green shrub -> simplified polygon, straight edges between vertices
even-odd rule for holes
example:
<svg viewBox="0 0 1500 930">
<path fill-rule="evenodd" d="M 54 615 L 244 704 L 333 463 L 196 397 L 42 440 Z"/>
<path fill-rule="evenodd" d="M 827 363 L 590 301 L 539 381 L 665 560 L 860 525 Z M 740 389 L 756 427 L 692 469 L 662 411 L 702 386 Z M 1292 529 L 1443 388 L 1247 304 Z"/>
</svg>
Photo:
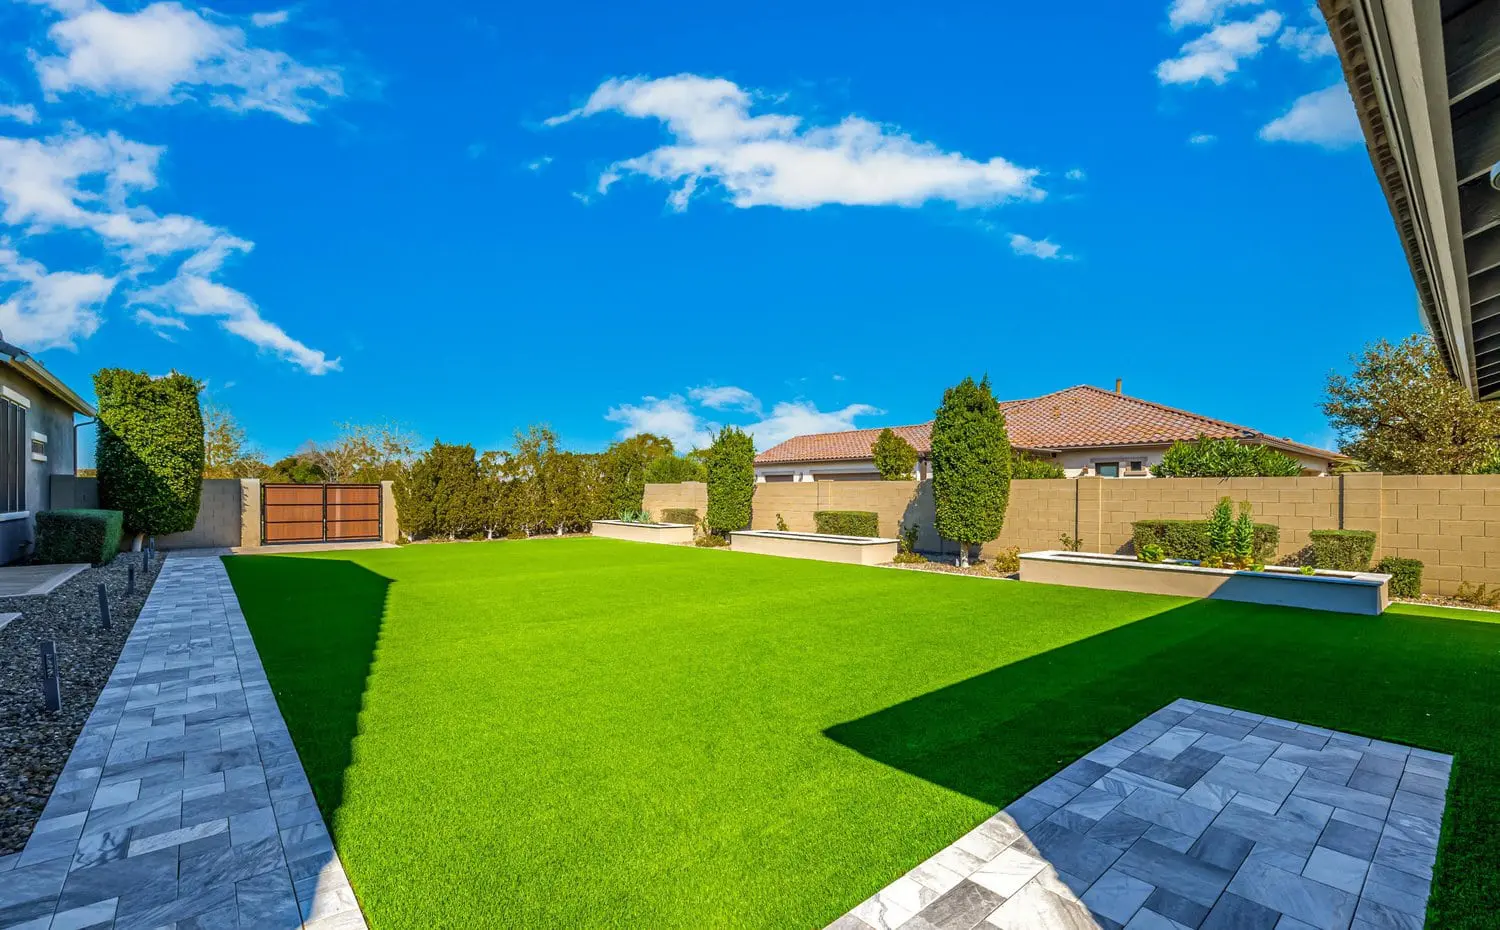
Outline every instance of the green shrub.
<svg viewBox="0 0 1500 930">
<path fill-rule="evenodd" d="M 707 454 L 707 492 L 708 502 L 705 523 L 712 534 L 723 534 L 744 529 L 750 525 L 755 484 L 754 462 L 755 452 L 752 437 L 735 426 L 726 426 L 717 435 Z"/>
<path fill-rule="evenodd" d="M 694 545 L 700 547 L 711 548 L 724 547 L 730 545 L 730 540 L 727 535 L 705 532 L 695 537 L 694 541 Z"/>
<path fill-rule="evenodd" d="M 1159 545 L 1167 558 L 1202 560 L 1216 554 L 1210 539 L 1208 521 L 1164 520 L 1144 520 L 1133 523 L 1133 539 L 1136 552 L 1141 553 L 1146 545 Z M 1279 527 L 1272 524 L 1253 523 L 1252 562 L 1267 562 L 1273 558 L 1279 543 Z"/>
<path fill-rule="evenodd" d="M 920 538 L 920 525 L 915 523 L 910 525 L 903 523 L 898 533 L 898 553 L 915 554 L 917 545 Z"/>
<path fill-rule="evenodd" d="M 1019 547 L 1009 547 L 998 550 L 991 558 L 991 569 L 1000 575 L 1009 575 L 1018 572 L 1020 568 L 1019 556 L 1020 552 Z"/>
<path fill-rule="evenodd" d="M 919 553 L 907 551 L 898 551 L 897 555 L 894 557 L 893 562 L 897 564 L 916 564 L 925 563 L 929 560 Z"/>
<path fill-rule="evenodd" d="M 775 516 L 776 528 L 778 532 L 789 532 L 789 527 L 782 515 L 778 512 Z"/>
<path fill-rule="evenodd" d="M 1300 475 L 1301 469 L 1297 461 L 1267 446 L 1246 444 L 1230 438 L 1214 439 L 1201 436 L 1195 443 L 1176 442 L 1164 453 L 1162 462 L 1150 469 L 1154 477 L 1294 477 Z"/>
<path fill-rule="evenodd" d="M 36 517 L 36 558 L 38 562 L 50 564 L 85 562 L 95 564 L 103 564 L 112 560 L 117 553 L 123 530 L 123 513 L 118 510 L 90 509 L 40 511 Z"/>
<path fill-rule="evenodd" d="M 859 511 L 816 511 L 814 515 L 816 531 L 823 534 L 864 537 L 878 537 L 878 514 L 873 512 Z"/>
<path fill-rule="evenodd" d="M 1457 600 L 1483 607 L 1494 608 L 1500 605 L 1500 588 L 1490 589 L 1487 584 L 1481 583 L 1477 587 L 1466 581 L 1461 583 L 1458 589 L 1453 596 Z"/>
<path fill-rule="evenodd" d="M 1159 563 L 1165 560 L 1165 551 L 1161 545 L 1153 543 L 1149 543 L 1139 548 L 1137 555 L 1139 561 L 1150 563 Z"/>
<path fill-rule="evenodd" d="M 1012 449 L 1011 476 L 1012 480 L 1029 479 L 1059 479 L 1065 477 L 1064 468 L 1054 462 L 1036 458 L 1027 453 Z"/>
<path fill-rule="evenodd" d="M 666 523 L 675 523 L 696 526 L 699 521 L 698 510 L 691 508 L 663 508 L 662 513 L 662 520 Z"/>
<path fill-rule="evenodd" d="M 649 512 L 641 509 L 628 509 L 621 512 L 618 518 L 621 522 L 639 524 L 651 524 L 652 522 Z"/>
<path fill-rule="evenodd" d="M 652 460 L 645 466 L 645 483 L 680 483 L 690 481 L 706 481 L 706 469 L 702 463 L 693 458 L 665 455 Z"/>
<path fill-rule="evenodd" d="M 875 465 L 883 480 L 911 480 L 918 461 L 918 453 L 912 445 L 889 428 L 884 428 L 872 446 L 872 454 Z"/>
<path fill-rule="evenodd" d="M 1310 565 L 1303 565 L 1298 568 L 1298 573 L 1304 575 L 1316 575 L 1316 569 Z"/>
<path fill-rule="evenodd" d="M 1415 598 L 1420 596 L 1423 570 L 1423 561 L 1393 556 L 1386 556 L 1376 565 L 1376 572 L 1392 575 L 1389 587 L 1391 595 L 1398 597 Z"/>
<path fill-rule="evenodd" d="M 1004 415 L 992 394 L 988 377 L 977 383 L 967 376 L 962 382 L 946 390 L 931 427 L 931 459 L 937 531 L 941 537 L 959 542 L 958 565 L 968 565 L 970 547 L 998 538 L 1002 530 L 1010 491 L 1011 453 Z"/>
<path fill-rule="evenodd" d="M 1357 530 L 1312 530 L 1309 535 L 1313 556 L 1312 563 L 1317 569 L 1360 572 L 1368 571 L 1376 542 L 1376 535 L 1373 531 Z"/>
<path fill-rule="evenodd" d="M 124 527 L 129 531 L 157 535 L 192 530 L 198 514 L 205 457 L 204 427 L 199 399 L 200 383 L 177 372 L 159 378 L 122 369 L 101 369 L 93 378 L 98 403 L 98 437 L 96 455 L 101 507 L 123 512 Z"/>
</svg>

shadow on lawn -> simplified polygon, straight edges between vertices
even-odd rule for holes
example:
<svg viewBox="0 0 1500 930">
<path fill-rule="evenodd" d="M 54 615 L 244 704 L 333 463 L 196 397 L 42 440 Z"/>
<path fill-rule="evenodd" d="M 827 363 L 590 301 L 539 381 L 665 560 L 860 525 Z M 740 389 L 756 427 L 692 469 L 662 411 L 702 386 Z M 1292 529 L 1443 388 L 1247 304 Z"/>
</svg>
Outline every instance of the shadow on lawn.
<svg viewBox="0 0 1500 930">
<path fill-rule="evenodd" d="M 1500 624 L 1389 613 L 1376 618 L 1204 600 L 1185 604 L 1127 625 L 982 674 L 824 731 L 825 735 L 871 759 L 1000 808 L 1179 696 L 1457 755 L 1431 907 L 1430 919 L 1467 920 L 1500 892 L 1500 840 L 1489 826 L 1500 787 L 1500 741 L 1495 734 L 1493 684 L 1500 669 Z"/>
<path fill-rule="evenodd" d="M 268 677 L 325 820 L 337 841 L 335 813 L 342 803 L 345 772 L 350 763 L 366 686 L 380 635 L 391 580 L 347 559 L 276 556 L 236 556 L 225 561 Z"/>
</svg>

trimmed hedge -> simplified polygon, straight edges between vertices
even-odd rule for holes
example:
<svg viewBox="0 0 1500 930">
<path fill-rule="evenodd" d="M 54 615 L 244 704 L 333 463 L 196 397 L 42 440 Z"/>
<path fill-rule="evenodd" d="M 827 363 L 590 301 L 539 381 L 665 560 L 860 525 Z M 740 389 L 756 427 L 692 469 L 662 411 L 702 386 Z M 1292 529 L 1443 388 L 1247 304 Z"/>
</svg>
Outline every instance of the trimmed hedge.
<svg viewBox="0 0 1500 930">
<path fill-rule="evenodd" d="M 1214 553 L 1208 531 L 1208 521 L 1164 520 L 1146 520 L 1133 523 L 1133 539 L 1135 551 L 1140 554 L 1147 545 L 1159 546 L 1166 558 L 1200 560 Z M 1255 523 L 1254 527 L 1252 560 L 1264 563 L 1272 560 L 1279 544 L 1279 527 L 1273 524 Z"/>
<path fill-rule="evenodd" d="M 1365 530 L 1312 530 L 1309 534 L 1313 556 L 1313 566 L 1319 569 L 1361 572 L 1368 571 L 1376 543 L 1376 533 Z"/>
<path fill-rule="evenodd" d="M 707 507 L 705 525 L 711 533 L 720 535 L 750 527 L 752 515 L 752 504 L 756 483 L 754 467 L 755 450 L 753 440 L 748 434 L 732 425 L 721 429 L 707 452 Z"/>
<path fill-rule="evenodd" d="M 176 372 L 161 377 L 120 369 L 101 369 L 94 377 L 98 431 L 96 458 L 101 506 L 122 511 L 128 531 L 158 535 L 192 530 L 199 511 L 205 456 L 204 427 L 199 399 L 200 382 Z"/>
<path fill-rule="evenodd" d="M 698 510 L 691 508 L 663 508 L 662 513 L 662 521 L 666 523 L 676 523 L 696 526 L 699 521 Z"/>
<path fill-rule="evenodd" d="M 1423 571 L 1423 562 L 1419 560 L 1392 556 L 1386 556 L 1376 566 L 1376 572 L 1392 575 L 1389 585 L 1390 594 L 1399 597 L 1415 598 L 1420 596 Z"/>
<path fill-rule="evenodd" d="M 814 516 L 817 532 L 823 534 L 878 538 L 878 514 L 874 512 L 858 511 L 815 511 Z"/>
<path fill-rule="evenodd" d="M 40 511 L 36 516 L 36 560 L 46 564 L 79 563 L 103 564 L 112 560 L 118 552 L 123 530 L 123 513 L 118 510 L 88 509 Z"/>
</svg>

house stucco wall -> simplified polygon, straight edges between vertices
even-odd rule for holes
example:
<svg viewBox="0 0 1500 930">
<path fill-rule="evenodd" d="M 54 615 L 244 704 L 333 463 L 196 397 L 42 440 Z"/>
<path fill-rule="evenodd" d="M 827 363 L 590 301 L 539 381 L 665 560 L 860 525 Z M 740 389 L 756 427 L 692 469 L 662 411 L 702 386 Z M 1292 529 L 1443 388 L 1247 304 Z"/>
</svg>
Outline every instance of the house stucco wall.
<svg viewBox="0 0 1500 930">
<path fill-rule="evenodd" d="M 12 562 L 30 552 L 34 541 L 34 514 L 52 508 L 50 480 L 54 474 L 71 475 L 74 469 L 74 413 L 70 407 L 38 386 L 8 369 L 0 368 L 0 384 L 29 402 L 26 412 L 25 491 L 26 509 L 16 516 L 7 515 L 0 519 L 0 564 Z M 31 456 L 30 441 L 33 432 L 46 436 L 46 461 L 36 461 Z"/>
</svg>

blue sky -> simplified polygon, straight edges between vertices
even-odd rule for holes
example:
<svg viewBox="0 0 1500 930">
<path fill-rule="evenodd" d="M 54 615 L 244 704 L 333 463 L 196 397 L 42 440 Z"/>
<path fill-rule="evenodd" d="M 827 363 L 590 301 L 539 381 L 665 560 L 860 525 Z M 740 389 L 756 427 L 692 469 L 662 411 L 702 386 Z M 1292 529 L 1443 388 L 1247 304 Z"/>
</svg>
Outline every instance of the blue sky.
<svg viewBox="0 0 1500 930">
<path fill-rule="evenodd" d="M 331 436 L 336 421 L 398 420 L 421 436 L 497 448 L 520 426 L 549 421 L 571 447 L 591 449 L 638 428 L 664 431 L 686 444 L 721 422 L 753 427 L 760 448 L 796 432 L 924 421 L 953 381 L 988 372 L 1002 399 L 1124 378 L 1126 392 L 1318 444 L 1333 440 L 1316 406 L 1326 374 L 1371 338 L 1404 336 L 1419 327 L 1412 285 L 1317 10 L 1299 0 L 1173 0 L 1152 4 L 976 4 L 932 14 L 904 4 L 765 3 L 747 11 L 694 4 L 303 3 L 292 6 L 38 0 L 0 5 L 0 329 L 82 390 L 99 366 L 184 371 L 204 380 L 268 455 Z"/>
</svg>

